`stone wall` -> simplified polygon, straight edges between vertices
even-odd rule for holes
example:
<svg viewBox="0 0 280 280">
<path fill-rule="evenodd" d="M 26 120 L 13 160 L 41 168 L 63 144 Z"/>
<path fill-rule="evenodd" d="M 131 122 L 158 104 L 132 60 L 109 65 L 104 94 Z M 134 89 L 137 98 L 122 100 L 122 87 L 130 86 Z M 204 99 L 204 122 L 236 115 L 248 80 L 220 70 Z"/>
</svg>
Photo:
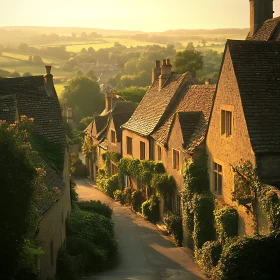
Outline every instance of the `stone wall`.
<svg viewBox="0 0 280 280">
<path fill-rule="evenodd" d="M 65 244 L 66 234 L 66 219 L 70 214 L 71 210 L 70 187 L 69 159 L 68 152 L 67 151 L 65 154 L 63 180 L 65 184 L 62 194 L 59 200 L 53 204 L 51 208 L 45 213 L 40 222 L 40 227 L 39 232 L 37 236 L 39 240 L 44 253 L 39 260 L 40 279 L 43 280 L 50 278 L 54 278 L 56 271 L 56 265 L 58 250 Z"/>
<path fill-rule="evenodd" d="M 206 141 L 207 152 L 209 157 L 208 160 L 208 165 L 211 190 L 213 193 L 213 161 L 214 161 L 222 166 L 222 177 L 223 181 L 222 186 L 222 195 L 218 197 L 224 200 L 228 204 L 237 207 L 241 219 L 240 220 L 239 232 L 243 234 L 245 233 L 249 235 L 253 233 L 252 218 L 251 214 L 242 206 L 238 207 L 237 204 L 232 202 L 232 193 L 234 190 L 234 172 L 232 171 L 232 167 L 240 162 L 240 160 L 250 161 L 255 167 L 255 156 L 252 149 L 243 110 L 237 82 L 234 71 L 229 51 L 226 49 L 225 58 L 218 86 Z M 233 120 L 232 123 L 232 136 L 227 137 L 221 136 L 221 109 L 232 111 Z"/>
</svg>

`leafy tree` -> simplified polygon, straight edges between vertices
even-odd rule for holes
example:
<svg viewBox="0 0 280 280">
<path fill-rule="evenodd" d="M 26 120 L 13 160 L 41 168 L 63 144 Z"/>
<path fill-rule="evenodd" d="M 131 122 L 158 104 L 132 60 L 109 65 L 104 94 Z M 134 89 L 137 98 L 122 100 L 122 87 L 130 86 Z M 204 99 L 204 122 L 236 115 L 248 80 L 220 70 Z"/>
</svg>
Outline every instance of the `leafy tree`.
<svg viewBox="0 0 280 280">
<path fill-rule="evenodd" d="M 176 67 L 176 72 L 181 73 L 187 72 L 190 71 L 194 77 L 195 76 L 197 71 L 202 69 L 203 65 L 203 58 L 201 52 L 196 51 L 194 50 L 190 50 L 186 48 L 183 52 L 178 52 L 173 62 L 175 69 Z"/>
<path fill-rule="evenodd" d="M 38 55 L 34 55 L 32 58 L 32 62 L 35 64 L 42 64 L 43 62 L 42 57 Z"/>
<path fill-rule="evenodd" d="M 24 72 L 22 75 L 22 77 L 34 76 L 29 72 Z"/>
<path fill-rule="evenodd" d="M 15 71 L 15 72 L 9 74 L 10 77 L 16 78 L 21 76 L 20 73 Z"/>
<path fill-rule="evenodd" d="M 138 70 L 137 71 L 137 66 L 138 60 L 134 59 L 127 61 L 124 66 L 124 70 L 126 74 L 132 75 L 136 74 Z"/>
<path fill-rule="evenodd" d="M 186 48 L 189 50 L 194 50 L 194 46 L 193 42 L 188 42 L 188 44 Z"/>
<path fill-rule="evenodd" d="M 136 106 L 138 105 L 147 91 L 148 89 L 148 87 L 141 87 L 131 86 L 123 90 L 118 92 L 118 94 L 124 98 L 125 100 L 133 102 Z"/>
<path fill-rule="evenodd" d="M 98 78 L 97 77 L 94 70 L 88 70 L 90 71 L 86 72 L 85 77 L 92 79 L 93 81 L 97 81 Z"/>
<path fill-rule="evenodd" d="M 79 69 L 76 74 L 77 76 L 81 76 L 85 74 Z"/>
<path fill-rule="evenodd" d="M 65 89 L 62 93 L 61 99 L 62 103 L 66 104 L 73 109 L 73 115 L 75 120 L 78 121 L 85 117 L 94 115 L 94 113 L 100 113 L 104 106 L 104 95 L 100 92 L 100 88 L 98 83 L 90 79 L 83 76 L 79 76 L 71 79 L 65 87 Z"/>
<path fill-rule="evenodd" d="M 77 128 L 82 131 L 91 123 L 94 117 L 93 116 L 91 117 L 86 117 L 82 119 L 79 123 Z"/>
</svg>

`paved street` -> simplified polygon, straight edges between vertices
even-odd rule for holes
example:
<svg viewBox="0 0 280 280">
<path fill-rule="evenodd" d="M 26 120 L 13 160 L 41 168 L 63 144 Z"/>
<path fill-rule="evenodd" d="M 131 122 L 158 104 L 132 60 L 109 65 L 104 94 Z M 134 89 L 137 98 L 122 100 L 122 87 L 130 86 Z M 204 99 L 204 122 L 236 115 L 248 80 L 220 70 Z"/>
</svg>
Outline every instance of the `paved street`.
<svg viewBox="0 0 280 280">
<path fill-rule="evenodd" d="M 161 235 L 156 226 L 146 221 L 141 217 L 135 214 L 127 207 L 122 206 L 106 196 L 88 183 L 87 179 L 76 179 L 77 186 L 77 190 L 80 200 L 99 200 L 113 208 L 113 219 L 115 223 L 115 231 L 119 243 L 120 263 L 114 269 L 92 276 L 85 278 L 88 280 L 117 280 L 121 279 L 138 280 L 193 280 L 206 279 L 201 273 L 198 267 L 193 261 L 190 253 L 187 249 L 175 247 L 171 241 L 166 237 Z"/>
</svg>

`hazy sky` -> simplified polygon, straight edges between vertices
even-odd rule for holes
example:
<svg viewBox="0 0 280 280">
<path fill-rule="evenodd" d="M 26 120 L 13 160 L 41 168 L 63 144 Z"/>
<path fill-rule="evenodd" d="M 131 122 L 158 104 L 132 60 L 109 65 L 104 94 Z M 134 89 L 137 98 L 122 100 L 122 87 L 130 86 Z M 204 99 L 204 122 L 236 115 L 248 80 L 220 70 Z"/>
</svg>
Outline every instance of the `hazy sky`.
<svg viewBox="0 0 280 280">
<path fill-rule="evenodd" d="M 50 26 L 87 27 L 111 29 L 137 30 L 146 31 L 161 31 L 173 29 L 205 29 L 238 27 L 249 27 L 249 0 L 97 0 L 37 0 L 11 0 L 2 2 L 0 12 L 0 26 Z M 274 0 L 275 17 L 280 15 L 280 0 Z"/>
</svg>

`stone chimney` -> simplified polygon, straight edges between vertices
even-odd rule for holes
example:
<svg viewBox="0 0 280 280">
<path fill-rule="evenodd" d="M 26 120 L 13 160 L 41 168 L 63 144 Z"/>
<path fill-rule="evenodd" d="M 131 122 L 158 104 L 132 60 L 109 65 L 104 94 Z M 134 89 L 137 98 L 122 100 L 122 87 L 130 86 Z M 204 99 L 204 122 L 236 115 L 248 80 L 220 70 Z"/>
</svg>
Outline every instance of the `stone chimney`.
<svg viewBox="0 0 280 280">
<path fill-rule="evenodd" d="M 273 12 L 274 14 L 273 7 L 273 0 L 249 0 L 250 2 L 250 31 L 248 36 L 249 38 L 253 36 L 260 28 L 266 20 L 273 18 Z"/>
<path fill-rule="evenodd" d="M 45 87 L 47 92 L 48 96 L 51 97 L 56 95 L 56 92 L 54 86 L 53 79 L 53 75 L 51 73 L 51 68 L 52 66 L 47 65 L 45 66 L 46 70 L 46 74 L 44 76 Z"/>
<path fill-rule="evenodd" d="M 105 108 L 106 112 L 110 111 L 112 108 L 112 97 L 111 92 L 108 92 L 108 90 L 105 94 Z"/>
<path fill-rule="evenodd" d="M 118 100 L 117 97 L 117 93 L 116 89 L 111 89 L 111 94 L 112 98 L 111 105 L 112 110 L 115 106 Z"/>
<path fill-rule="evenodd" d="M 171 75 L 172 64 L 171 66 L 170 61 L 170 59 L 166 59 L 162 61 L 161 70 L 161 75 L 159 77 L 159 90 L 163 88 L 164 85 L 167 80 Z"/>
<path fill-rule="evenodd" d="M 154 83 L 156 79 L 160 76 L 161 73 L 160 62 L 159 60 L 156 60 L 155 68 L 153 68 L 152 73 L 152 84 Z"/>
</svg>

